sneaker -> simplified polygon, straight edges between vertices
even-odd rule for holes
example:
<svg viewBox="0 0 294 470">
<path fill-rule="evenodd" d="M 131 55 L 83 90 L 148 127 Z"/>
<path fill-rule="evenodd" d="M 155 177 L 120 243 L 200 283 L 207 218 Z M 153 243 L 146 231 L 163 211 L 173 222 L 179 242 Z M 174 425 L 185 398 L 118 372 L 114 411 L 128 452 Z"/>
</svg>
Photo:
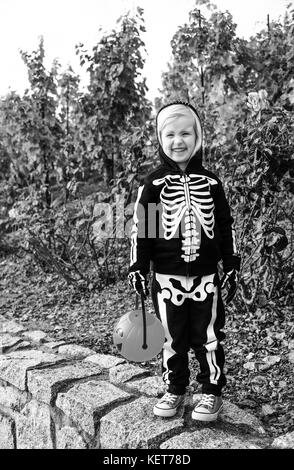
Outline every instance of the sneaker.
<svg viewBox="0 0 294 470">
<path fill-rule="evenodd" d="M 157 404 L 154 406 L 153 411 L 155 415 L 163 417 L 171 417 L 175 415 L 180 405 L 184 402 L 185 396 L 186 395 L 177 395 L 167 392 L 166 392 L 163 397 L 159 400 Z"/>
<path fill-rule="evenodd" d="M 192 419 L 203 421 L 213 421 L 217 419 L 219 414 L 223 408 L 223 402 L 221 397 L 210 394 L 203 394 L 200 400 L 195 407 L 192 413 Z"/>
</svg>

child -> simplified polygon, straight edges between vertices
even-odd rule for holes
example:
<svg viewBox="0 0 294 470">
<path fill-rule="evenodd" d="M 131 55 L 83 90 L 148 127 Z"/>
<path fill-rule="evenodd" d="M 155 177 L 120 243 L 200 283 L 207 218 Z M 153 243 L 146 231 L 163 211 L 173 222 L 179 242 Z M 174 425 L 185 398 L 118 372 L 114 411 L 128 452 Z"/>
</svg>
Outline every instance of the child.
<svg viewBox="0 0 294 470">
<path fill-rule="evenodd" d="M 189 383 L 188 350 L 192 348 L 201 368 L 196 378 L 202 387 L 202 394 L 192 413 L 192 419 L 204 421 L 216 420 L 222 408 L 221 392 L 226 382 L 224 371 L 224 352 L 220 341 L 224 339 L 224 308 L 219 289 L 229 286 L 226 302 L 231 301 L 237 289 L 237 274 L 240 268 L 240 258 L 237 254 L 230 210 L 220 179 L 202 166 L 202 130 L 199 115 L 189 103 L 174 102 L 162 108 L 157 115 L 156 123 L 161 165 L 148 175 L 139 188 L 134 211 L 134 224 L 131 237 L 131 262 L 129 272 L 129 282 L 137 292 L 148 296 L 147 277 L 152 260 L 154 272 L 152 284 L 152 298 L 156 313 L 165 328 L 165 339 L 162 358 L 162 372 L 167 391 L 154 408 L 154 414 L 163 417 L 173 417 L 184 400 L 186 387 Z M 221 282 L 218 276 L 217 265 L 222 259 L 224 276 Z"/>
</svg>

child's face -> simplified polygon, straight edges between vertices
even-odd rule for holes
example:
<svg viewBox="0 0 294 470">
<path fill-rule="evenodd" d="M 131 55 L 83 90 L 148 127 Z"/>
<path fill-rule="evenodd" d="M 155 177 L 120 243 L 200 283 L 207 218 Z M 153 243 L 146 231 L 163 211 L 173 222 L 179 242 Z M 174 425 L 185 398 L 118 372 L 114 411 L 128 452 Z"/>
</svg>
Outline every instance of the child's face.
<svg viewBox="0 0 294 470">
<path fill-rule="evenodd" d="M 196 143 L 196 135 L 193 123 L 193 119 L 182 115 L 181 117 L 177 117 L 168 121 L 168 123 L 164 126 L 161 137 L 163 150 L 165 154 L 175 162 L 176 162 L 181 169 L 185 169 L 188 161 L 194 151 Z"/>
</svg>

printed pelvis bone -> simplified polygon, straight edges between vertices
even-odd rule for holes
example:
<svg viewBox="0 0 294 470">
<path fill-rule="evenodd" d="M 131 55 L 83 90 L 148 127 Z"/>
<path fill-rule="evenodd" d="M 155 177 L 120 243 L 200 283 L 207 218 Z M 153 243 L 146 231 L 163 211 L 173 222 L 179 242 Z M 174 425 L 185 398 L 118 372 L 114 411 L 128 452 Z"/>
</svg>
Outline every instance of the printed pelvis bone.
<svg viewBox="0 0 294 470">
<path fill-rule="evenodd" d="M 182 234 L 183 238 L 182 243 L 182 248 L 183 254 L 181 255 L 185 262 L 194 261 L 199 255 L 199 250 L 201 242 L 201 227 L 208 238 L 212 239 L 214 236 L 214 227 L 215 223 L 214 216 L 214 205 L 210 191 L 210 185 L 218 184 L 216 180 L 202 175 L 193 174 L 184 176 L 176 175 L 168 175 L 163 178 L 152 181 L 155 186 L 164 184 L 160 196 L 162 207 L 162 224 L 164 231 L 164 237 L 167 241 L 177 235 L 180 224 L 182 224 Z"/>
</svg>

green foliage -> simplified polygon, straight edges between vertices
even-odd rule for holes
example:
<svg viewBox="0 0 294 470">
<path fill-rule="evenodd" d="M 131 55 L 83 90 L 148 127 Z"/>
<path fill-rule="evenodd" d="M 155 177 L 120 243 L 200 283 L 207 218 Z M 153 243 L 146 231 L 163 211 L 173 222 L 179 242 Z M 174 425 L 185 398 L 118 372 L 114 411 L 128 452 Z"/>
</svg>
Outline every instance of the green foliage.
<svg viewBox="0 0 294 470">
<path fill-rule="evenodd" d="M 239 90 L 238 81 L 243 72 L 243 65 L 238 62 L 238 57 L 236 53 L 238 42 L 236 35 L 236 26 L 233 22 L 232 15 L 228 12 L 223 13 L 215 11 L 215 7 L 208 2 L 199 2 L 205 3 L 207 8 L 212 11 L 208 20 L 197 6 L 190 12 L 189 23 L 179 27 L 172 40 L 173 59 L 167 70 L 163 75 L 163 99 L 158 103 L 161 104 L 176 99 L 191 101 L 199 110 L 202 118 L 205 134 L 205 140 L 208 147 L 213 148 L 223 144 L 228 138 L 232 139 L 234 134 L 236 122 L 240 123 L 245 115 L 242 111 L 246 90 Z"/>
<path fill-rule="evenodd" d="M 286 11 L 283 23 L 276 21 L 269 24 L 267 30 L 263 30 L 249 41 L 248 47 L 255 52 L 254 57 L 251 63 L 251 66 L 257 73 L 254 78 L 251 74 L 251 84 L 257 89 L 266 89 L 270 95 L 272 104 L 277 104 L 282 95 L 287 92 L 291 78 L 293 77 L 294 67 L 293 63 L 294 53 L 294 10 L 290 10 L 291 4 Z M 293 103 L 289 110 L 293 109 Z"/>
<path fill-rule="evenodd" d="M 126 209 L 123 215 L 124 225 L 130 221 L 135 190 L 140 178 L 156 164 L 156 142 L 151 105 L 146 96 L 146 83 L 142 76 L 144 45 L 140 34 L 145 31 L 142 9 L 138 8 L 135 16 L 125 15 L 118 19 L 117 30 L 104 34 L 100 31 L 100 39 L 89 53 L 81 43 L 75 48 L 81 63 L 89 72 L 89 85 L 86 91 L 80 91 L 78 78 L 70 67 L 63 73 L 56 61 L 49 72 L 44 67 L 44 47 L 42 38 L 37 50 L 31 54 L 21 52 L 29 73 L 30 89 L 21 97 L 11 92 L 0 102 L 0 161 L 2 170 L 0 180 L 1 221 L 0 228 L 0 248 L 4 253 L 8 246 L 21 246 L 47 271 L 55 271 L 70 283 L 89 289 L 99 288 L 124 276 L 128 265 L 129 238 L 117 238 L 113 226 L 107 238 L 96 238 L 95 229 L 106 217 L 96 211 L 97 203 L 108 203 L 113 215 L 117 215 L 117 200 L 121 201 Z M 242 256 L 241 289 L 237 300 L 251 309 L 269 302 L 291 302 L 293 298 L 293 126 L 294 84 L 293 78 L 294 30 L 294 16 L 292 4 L 288 6 L 283 21 L 269 22 L 267 27 L 248 41 L 237 37 L 232 15 L 228 11 L 222 12 L 208 0 L 198 0 L 189 15 L 189 22 L 179 27 L 171 42 L 173 58 L 162 78 L 162 93 L 155 101 L 156 108 L 174 99 L 189 100 L 199 109 L 204 128 L 204 163 L 223 179 L 235 219 L 240 251 Z"/>
<path fill-rule="evenodd" d="M 144 45 L 139 33 L 145 31 L 143 19 L 143 10 L 138 8 L 136 15 L 131 18 L 128 14 L 118 19 L 118 30 L 103 36 L 93 49 L 91 54 L 83 49 L 83 44 L 76 47 L 82 65 L 86 64 L 90 76 L 89 91 L 83 98 L 83 106 L 86 117 L 86 124 L 93 137 L 94 158 L 98 159 L 97 170 L 104 171 L 104 181 L 108 184 L 116 176 L 115 172 L 123 170 L 124 162 L 122 158 L 123 148 L 122 135 L 127 132 L 131 134 L 133 127 L 141 127 L 150 116 L 151 106 L 145 97 L 147 89 L 145 81 L 140 75 L 144 64 L 144 60 L 141 52 Z"/>
<path fill-rule="evenodd" d="M 95 215 L 95 204 L 105 202 L 115 209 L 116 196 L 125 197 L 127 205 L 131 202 L 133 189 L 138 171 L 146 165 L 145 142 L 149 140 L 151 107 L 145 96 L 146 88 L 145 79 L 140 78 L 144 60 L 141 53 L 144 44 L 139 35 L 144 31 L 143 10 L 139 9 L 134 17 L 126 15 L 119 19 L 117 30 L 103 36 L 90 54 L 82 50 L 82 45 L 76 47 L 82 63 L 86 63 L 90 78 L 87 92 L 79 91 L 79 79 L 70 67 L 62 74 L 56 61 L 49 72 L 45 69 L 44 62 L 45 51 L 42 38 L 37 50 L 30 54 L 22 52 L 22 57 L 28 69 L 30 87 L 21 98 L 12 92 L 3 100 L 0 107 L 1 157 L 5 171 L 1 197 L 10 189 L 11 197 L 3 213 L 6 222 L 1 229 L 13 236 L 14 246 L 20 246 L 32 256 L 45 271 L 56 271 L 69 282 L 92 288 L 101 287 L 124 274 L 120 256 L 128 257 L 128 239 L 115 239 L 115 233 L 110 233 L 109 239 L 97 239 L 94 234 L 94 228 L 100 215 Z"/>
<path fill-rule="evenodd" d="M 293 210 L 293 178 L 294 172 L 293 149 L 293 136 L 294 124 L 293 115 L 281 107 L 264 110 L 257 122 L 256 115 L 248 119 L 246 123 L 238 129 L 236 136 L 239 143 L 238 153 L 233 158 L 228 156 L 225 162 L 220 157 L 219 170 L 225 179 L 230 181 L 231 202 L 236 222 L 236 227 L 239 238 L 239 247 L 242 257 L 241 296 L 247 305 L 264 305 L 271 299 L 278 299 L 288 304 L 293 296 Z"/>
<path fill-rule="evenodd" d="M 293 95 L 294 13 L 292 5 L 288 6 L 283 22 L 270 22 L 267 28 L 248 41 L 236 37 L 236 27 L 229 12 L 221 12 L 208 0 L 199 0 L 189 16 L 189 23 L 179 27 L 172 40 L 173 58 L 162 78 L 163 82 L 162 96 L 157 101 L 157 107 L 171 100 L 178 99 L 190 101 L 200 110 L 204 127 L 205 139 L 204 157 L 206 166 L 217 172 L 224 180 L 235 218 L 240 252 L 242 256 L 241 289 L 239 300 L 251 308 L 278 299 L 286 303 L 293 299 L 293 174 Z M 206 17 L 200 9 L 200 5 L 206 10 Z"/>
</svg>

